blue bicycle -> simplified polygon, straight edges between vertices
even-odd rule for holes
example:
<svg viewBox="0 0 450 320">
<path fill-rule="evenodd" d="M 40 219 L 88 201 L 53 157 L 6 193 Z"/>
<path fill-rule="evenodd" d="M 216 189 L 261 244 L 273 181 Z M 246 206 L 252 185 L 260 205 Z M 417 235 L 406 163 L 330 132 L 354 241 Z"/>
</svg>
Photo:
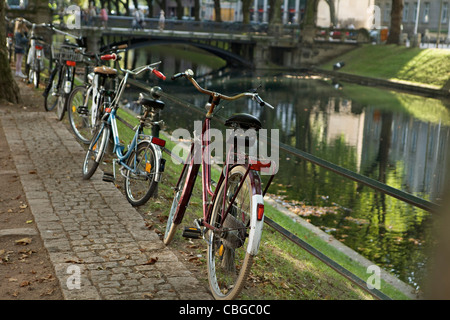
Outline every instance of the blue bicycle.
<svg viewBox="0 0 450 320">
<path fill-rule="evenodd" d="M 159 125 L 161 121 L 153 121 L 155 115 L 164 108 L 165 104 L 159 100 L 161 88 L 153 87 L 151 91 L 151 96 L 140 95 L 138 102 L 142 107 L 144 115 L 138 116 L 139 124 L 134 130 L 135 134 L 127 149 L 120 143 L 117 125 L 117 111 L 119 107 L 119 102 L 127 83 L 128 77 L 138 75 L 148 70 L 164 81 L 165 76 L 155 68 L 160 62 L 151 64 L 132 70 L 123 69 L 117 64 L 119 69 L 125 74 L 118 87 L 116 92 L 104 97 L 104 114 L 96 129 L 86 154 L 83 165 L 83 179 L 90 179 L 95 172 L 103 158 L 111 138 L 113 143 L 113 174 L 104 174 L 103 181 L 115 181 L 115 164 L 121 165 L 120 172 L 125 179 L 124 186 L 127 199 L 133 206 L 140 206 L 147 202 L 154 192 L 164 170 L 165 161 L 162 157 L 161 149 L 166 145 L 164 140 L 144 134 L 143 129 L 154 125 Z M 120 56 L 113 54 L 101 56 L 102 60 L 120 60 Z M 97 72 L 106 72 L 111 75 L 117 72 L 114 68 L 103 67 Z"/>
</svg>

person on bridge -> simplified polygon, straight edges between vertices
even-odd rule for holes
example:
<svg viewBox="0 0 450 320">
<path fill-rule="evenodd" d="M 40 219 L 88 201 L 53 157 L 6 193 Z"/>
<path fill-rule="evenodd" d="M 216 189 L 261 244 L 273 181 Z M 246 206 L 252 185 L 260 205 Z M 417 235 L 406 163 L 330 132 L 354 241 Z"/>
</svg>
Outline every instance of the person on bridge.
<svg viewBox="0 0 450 320">
<path fill-rule="evenodd" d="M 132 24 L 132 29 L 143 29 L 144 25 L 144 15 L 141 9 L 136 9 L 134 13 L 134 18 Z"/>
<path fill-rule="evenodd" d="M 108 15 L 107 11 L 105 7 L 103 7 L 100 11 L 100 16 L 102 23 L 102 27 L 105 28 L 107 27 Z"/>
<path fill-rule="evenodd" d="M 160 11 L 159 24 L 159 29 L 161 32 L 164 28 L 165 24 L 165 20 L 164 11 L 162 10 Z"/>
</svg>

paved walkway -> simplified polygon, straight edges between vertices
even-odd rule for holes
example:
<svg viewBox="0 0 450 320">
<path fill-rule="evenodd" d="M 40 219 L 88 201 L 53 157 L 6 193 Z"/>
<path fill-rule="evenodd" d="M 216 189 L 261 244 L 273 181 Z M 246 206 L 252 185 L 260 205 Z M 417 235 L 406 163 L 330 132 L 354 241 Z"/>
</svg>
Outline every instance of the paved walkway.
<svg viewBox="0 0 450 320">
<path fill-rule="evenodd" d="M 165 246 L 154 231 L 147 230 L 143 219 L 114 185 L 102 181 L 100 169 L 89 181 L 82 180 L 81 167 L 85 152 L 64 124 L 56 120 L 54 113 L 38 112 L 19 112 L 3 115 L 0 119 L 30 208 L 61 285 L 64 297 L 69 300 L 82 299 L 211 299 L 210 294 L 178 259 L 171 249 Z"/>
</svg>

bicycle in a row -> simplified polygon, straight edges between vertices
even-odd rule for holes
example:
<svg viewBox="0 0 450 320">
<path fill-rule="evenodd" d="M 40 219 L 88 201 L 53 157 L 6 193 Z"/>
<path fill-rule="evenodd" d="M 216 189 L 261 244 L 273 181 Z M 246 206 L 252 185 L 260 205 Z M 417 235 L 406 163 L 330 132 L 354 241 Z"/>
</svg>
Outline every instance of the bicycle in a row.
<svg viewBox="0 0 450 320">
<path fill-rule="evenodd" d="M 161 149 L 166 145 L 164 140 L 144 134 L 144 128 L 153 125 L 152 116 L 164 108 L 165 104 L 159 98 L 160 87 L 153 87 L 152 96 L 148 97 L 141 94 L 138 102 L 142 107 L 144 111 L 142 116 L 138 116 L 139 124 L 135 129 L 134 135 L 127 148 L 121 143 L 117 126 L 117 112 L 119 108 L 119 103 L 126 86 L 129 75 L 136 76 L 146 71 L 150 71 L 161 79 L 165 79 L 164 75 L 155 68 L 160 62 L 143 66 L 133 70 L 122 69 L 117 62 L 118 68 L 125 73 L 116 91 L 103 95 L 103 115 L 101 121 L 95 125 L 95 132 L 88 148 L 82 167 L 83 179 L 90 179 L 97 169 L 108 149 L 108 145 L 112 138 L 113 168 L 113 174 L 104 173 L 103 181 L 115 181 L 116 175 L 115 165 L 120 165 L 120 172 L 124 178 L 124 187 L 127 200 L 134 206 L 139 206 L 147 202 L 154 192 L 164 170 L 165 164 Z M 117 77 L 117 70 L 109 67 L 104 67 L 96 71 L 113 77 Z M 114 53 L 109 55 L 104 55 L 100 59 L 117 61 L 121 58 Z"/>
<path fill-rule="evenodd" d="M 127 45 L 121 45 L 106 49 L 99 53 L 87 53 L 80 50 L 78 52 L 94 65 L 92 72 L 88 72 L 85 84 L 74 87 L 67 100 L 67 108 L 69 123 L 76 138 L 83 144 L 89 144 L 94 133 L 95 126 L 101 118 L 103 114 L 104 99 L 105 95 L 109 96 L 117 89 L 118 83 L 117 70 L 102 65 L 101 56 L 113 53 L 127 48 Z M 85 67 L 91 70 L 90 66 Z"/>
<path fill-rule="evenodd" d="M 210 130 L 210 123 L 216 108 L 222 100 L 232 101 L 243 98 L 251 98 L 262 106 L 274 107 L 262 100 L 257 92 L 246 92 L 232 96 L 228 96 L 202 88 L 194 78 L 192 70 L 175 75 L 173 79 L 183 77 L 189 80 L 198 91 L 210 97 L 206 107 L 208 111 L 205 117 L 200 137 L 195 137 L 175 188 L 173 201 L 169 214 L 164 239 L 166 245 L 170 244 L 178 227 L 184 218 L 192 193 L 195 182 L 201 165 L 202 186 L 203 218 L 194 220 L 194 226 L 183 229 L 183 236 L 189 238 L 202 238 L 206 240 L 207 248 L 207 262 L 209 283 L 213 296 L 218 300 L 235 299 L 241 291 L 248 275 L 254 258 L 258 251 L 263 227 L 264 215 L 264 205 L 263 196 L 272 180 L 273 174 L 263 192 L 259 171 L 274 169 L 275 163 L 262 159 L 251 157 L 244 151 L 236 146 L 243 145 L 249 147 L 256 142 L 250 137 L 239 134 L 239 129 L 245 130 L 252 129 L 256 131 L 262 128 L 261 122 L 254 116 L 247 114 L 237 114 L 230 117 L 224 124 L 234 129 L 233 142 L 226 155 L 225 164 L 215 190 L 212 189 L 211 168 L 209 149 L 209 145 L 211 141 Z"/>
<path fill-rule="evenodd" d="M 58 120 L 63 120 L 67 108 L 66 103 L 67 99 L 73 88 L 77 63 L 85 61 L 82 55 L 74 50 L 84 47 L 84 44 L 82 38 L 57 29 L 51 26 L 51 29 L 55 32 L 64 35 L 64 41 L 61 45 L 52 45 L 52 60 L 56 64 L 51 71 L 48 82 L 43 94 L 44 98 L 44 106 L 46 111 L 53 111 L 56 107 L 56 112 Z M 75 39 L 76 43 L 72 43 L 67 39 L 65 37 L 67 36 Z"/>
</svg>

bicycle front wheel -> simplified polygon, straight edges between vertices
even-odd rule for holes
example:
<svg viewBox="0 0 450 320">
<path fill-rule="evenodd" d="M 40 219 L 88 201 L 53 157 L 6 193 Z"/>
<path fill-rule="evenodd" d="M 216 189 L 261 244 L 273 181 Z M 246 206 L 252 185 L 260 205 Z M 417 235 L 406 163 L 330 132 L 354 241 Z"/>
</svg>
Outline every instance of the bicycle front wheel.
<svg viewBox="0 0 450 320">
<path fill-rule="evenodd" d="M 258 247 L 262 230 L 262 221 L 256 221 L 256 207 L 254 201 L 262 201 L 262 196 L 258 188 L 254 188 L 254 176 L 251 172 L 245 177 L 246 170 L 245 166 L 235 166 L 229 173 L 226 189 L 225 199 L 224 200 L 225 180 L 220 186 L 213 204 L 213 210 L 211 215 L 210 224 L 222 230 L 218 232 L 212 231 L 207 232 L 208 244 L 207 255 L 208 279 L 213 296 L 218 300 L 231 300 L 236 298 L 240 293 L 249 274 L 255 253 L 253 247 Z M 225 211 L 234 197 L 235 200 L 223 222 L 223 204 L 225 200 Z"/>
<path fill-rule="evenodd" d="M 110 135 L 110 128 L 104 123 L 99 126 L 90 144 L 85 157 L 82 170 L 84 180 L 90 179 L 97 169 L 106 151 Z"/>
<path fill-rule="evenodd" d="M 75 87 L 69 96 L 67 102 L 67 109 L 69 122 L 72 130 L 79 141 L 85 144 L 89 144 L 92 138 L 93 134 L 93 128 L 95 124 L 91 123 L 91 111 L 93 103 L 92 96 L 86 96 L 87 90 L 85 86 L 79 86 Z"/>
<path fill-rule="evenodd" d="M 192 167 L 188 158 L 185 165 L 183 167 L 182 172 L 175 188 L 174 189 L 174 197 L 172 205 L 169 214 L 166 226 L 163 242 L 167 245 L 171 243 L 173 239 L 179 224 L 178 220 L 180 215 L 184 215 L 193 187 L 195 180 L 195 174 L 192 174 Z"/>
<path fill-rule="evenodd" d="M 138 145 L 136 150 L 131 153 L 127 161 L 127 166 L 134 170 L 126 170 L 125 175 L 124 185 L 127 200 L 134 206 L 140 206 L 147 202 L 153 194 L 156 188 L 158 182 L 155 180 L 156 170 L 156 163 L 161 159 L 157 159 L 156 155 L 149 141 L 141 141 Z"/>
</svg>

